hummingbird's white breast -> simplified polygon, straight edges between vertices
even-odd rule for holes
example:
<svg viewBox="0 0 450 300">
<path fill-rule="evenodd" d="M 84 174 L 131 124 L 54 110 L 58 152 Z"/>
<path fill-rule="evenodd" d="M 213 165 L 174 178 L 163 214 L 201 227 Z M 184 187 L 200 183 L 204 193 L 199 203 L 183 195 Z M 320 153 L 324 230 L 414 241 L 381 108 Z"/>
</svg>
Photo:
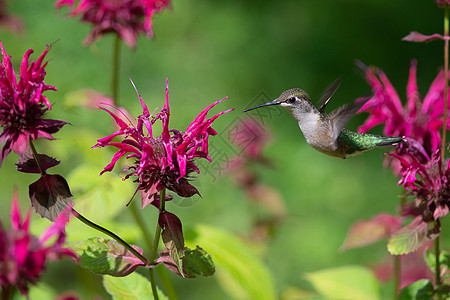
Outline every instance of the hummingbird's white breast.
<svg viewBox="0 0 450 300">
<path fill-rule="evenodd" d="M 308 144 L 309 144 L 313 143 L 314 138 L 316 135 L 316 131 L 320 126 L 320 116 L 319 114 L 311 113 L 304 113 L 306 114 L 301 114 L 298 119 L 294 116 L 298 121 L 298 124 Z"/>
</svg>

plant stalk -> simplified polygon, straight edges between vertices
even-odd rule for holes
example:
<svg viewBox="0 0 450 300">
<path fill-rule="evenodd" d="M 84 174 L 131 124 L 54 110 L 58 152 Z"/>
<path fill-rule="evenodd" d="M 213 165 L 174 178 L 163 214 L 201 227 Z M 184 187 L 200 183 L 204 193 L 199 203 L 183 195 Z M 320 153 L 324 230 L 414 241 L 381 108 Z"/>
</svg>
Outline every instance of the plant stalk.
<svg viewBox="0 0 450 300">
<path fill-rule="evenodd" d="M 394 273 L 394 291 L 393 300 L 397 300 L 399 295 L 401 282 L 401 256 L 397 255 L 393 255 Z M 402 194 L 400 197 L 400 202 L 399 215 L 402 216 L 404 212 L 406 203 L 405 196 L 405 191 L 406 190 L 402 189 Z"/>
<path fill-rule="evenodd" d="M 6 285 L 8 286 L 2 286 L 1 293 L 0 292 L 1 298 L 3 300 L 8 300 L 12 299 L 13 293 L 13 289 L 15 288 L 11 285 Z"/>
<path fill-rule="evenodd" d="M 33 156 L 37 164 L 40 171 L 41 175 L 45 175 L 46 173 L 42 165 L 38 156 L 38 154 L 35 147 L 33 142 L 30 137 L 29 141 L 30 149 L 32 150 Z"/>
<path fill-rule="evenodd" d="M 135 249 L 130 245 L 122 239 L 119 236 L 105 228 L 92 222 L 84 217 L 72 208 L 72 214 L 82 222 L 88 226 L 89 226 L 109 236 L 125 247 L 126 249 L 132 253 L 147 266 L 148 264 L 148 260 Z"/>
<path fill-rule="evenodd" d="M 115 37 L 113 52 L 113 59 L 112 66 L 113 64 L 112 76 L 112 80 L 111 85 L 112 91 L 113 105 L 117 107 L 119 102 L 118 101 L 118 79 L 119 75 L 120 53 L 120 49 L 121 43 L 120 38 L 118 34 L 116 34 Z"/>
<path fill-rule="evenodd" d="M 400 284 L 401 272 L 401 259 L 400 261 L 401 256 L 399 255 L 395 255 L 393 256 L 394 264 L 394 295 L 393 299 L 396 300 L 398 300 Z"/>
<path fill-rule="evenodd" d="M 449 12 L 448 5 L 449 4 L 445 3 L 444 10 L 444 68 L 444 110 L 441 146 L 441 155 L 442 161 L 443 163 L 445 158 L 446 136 L 447 127 L 448 111 L 448 80 L 449 58 L 449 39 L 448 41 L 449 33 Z M 434 241 L 435 259 L 435 281 L 436 289 L 439 289 L 441 284 L 440 267 L 440 236 L 437 236 Z"/>
<path fill-rule="evenodd" d="M 161 234 L 161 228 L 159 225 L 159 221 L 158 221 L 155 233 L 155 237 L 153 242 L 151 255 L 149 261 L 152 265 L 155 261 L 157 254 L 158 247 Z M 166 191 L 164 187 L 160 192 L 160 200 L 159 211 L 160 213 L 164 211 L 165 209 L 165 197 Z M 150 279 L 152 286 L 152 290 L 154 298 L 154 299 L 158 300 L 158 298 L 155 281 L 152 272 L 150 272 Z"/>
<path fill-rule="evenodd" d="M 156 259 L 159 241 L 160 239 L 162 229 L 159 225 L 159 221 L 156 228 L 156 229 L 154 242 L 152 248 L 152 252 L 150 258 L 150 263 L 154 263 L 155 258 Z M 160 191 L 160 204 L 159 211 L 160 213 L 164 211 L 165 209 L 165 187 L 164 189 Z"/>
<path fill-rule="evenodd" d="M 132 202 L 131 207 L 131 211 L 136 223 L 140 228 L 143 235 L 148 248 L 151 249 L 153 248 L 153 243 L 151 239 L 151 235 L 139 212 L 138 206 Z M 157 268 L 156 270 L 163 284 L 165 294 L 172 300 L 177 300 L 178 298 L 175 288 L 170 278 L 167 273 L 167 269 L 163 268 Z M 152 281 L 151 277 L 154 277 L 154 272 L 152 267 L 149 270 L 150 281 Z"/>
</svg>

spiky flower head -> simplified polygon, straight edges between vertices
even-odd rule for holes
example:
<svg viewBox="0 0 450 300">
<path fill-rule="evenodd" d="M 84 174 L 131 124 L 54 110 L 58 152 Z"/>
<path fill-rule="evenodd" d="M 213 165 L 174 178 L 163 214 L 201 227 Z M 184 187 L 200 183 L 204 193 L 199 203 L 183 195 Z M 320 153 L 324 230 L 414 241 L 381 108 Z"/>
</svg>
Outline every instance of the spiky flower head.
<svg viewBox="0 0 450 300">
<path fill-rule="evenodd" d="M 40 137 L 51 139 L 55 139 L 52 135 L 68 122 L 59 120 L 43 119 L 44 114 L 53 107 L 43 93 L 48 90 L 57 90 L 54 86 L 48 85 L 43 81 L 46 74 L 45 68 L 47 64 L 44 59 L 49 49 L 48 46 L 36 61 L 29 62 L 29 58 L 33 51 L 31 48 L 25 54 L 22 61 L 18 81 L 12 66 L 11 57 L 7 55 L 0 41 L 0 48 L 2 52 L 3 59 L 0 68 L 0 126 L 4 128 L 0 134 L 0 141 L 5 143 L 0 153 L 0 165 L 9 153 L 12 151 L 22 156 L 29 145 L 29 140 L 34 140 Z"/>
<path fill-rule="evenodd" d="M 59 0 L 54 4 L 58 8 L 65 6 L 69 6 L 71 16 L 81 15 L 81 20 L 92 24 L 93 28 L 89 34 L 84 40 L 84 44 L 87 45 L 98 39 L 108 32 L 116 32 L 119 36 L 129 47 L 134 48 L 139 34 L 145 33 L 149 39 L 153 37 L 152 24 L 152 19 L 155 13 L 159 13 L 170 4 L 169 0 L 80 0 L 76 6 L 77 0 Z"/>
<path fill-rule="evenodd" d="M 368 112 L 369 116 L 363 125 L 359 127 L 359 132 L 365 132 L 380 124 L 384 125 L 384 134 L 390 136 L 405 136 L 408 142 L 399 146 L 394 150 L 398 154 L 402 155 L 407 147 L 411 153 L 413 150 L 418 159 L 423 163 L 429 160 L 432 155 L 440 145 L 440 131 L 443 126 L 444 96 L 444 73 L 442 70 L 433 81 L 425 97 L 421 98 L 416 81 L 417 63 L 414 59 L 411 63 L 406 91 L 406 96 L 407 102 L 403 104 L 397 92 L 383 71 L 376 68 L 371 68 L 363 66 L 367 81 L 372 88 L 373 92 L 373 96 L 362 108 L 359 112 Z M 392 166 L 395 173 L 399 173 L 400 167 L 398 163 Z M 450 120 L 446 123 L 449 129 Z"/>
<path fill-rule="evenodd" d="M 435 222 L 435 226 L 430 233 L 438 233 L 440 229 L 439 220 L 448 214 L 450 206 L 450 160 L 442 161 L 439 149 L 433 153 L 430 160 L 425 163 L 421 163 L 417 157 L 412 153 L 407 151 L 405 157 L 394 153 L 389 155 L 398 159 L 401 165 L 401 173 L 402 177 L 399 182 L 399 185 L 403 185 L 409 192 L 405 196 L 415 196 L 414 209 L 407 210 L 411 214 L 417 216 L 421 216 L 421 221 L 426 223 Z"/>
<path fill-rule="evenodd" d="M 139 184 L 138 189 L 141 190 L 142 208 L 156 200 L 157 193 L 166 188 L 183 197 L 190 197 L 199 192 L 189 181 L 192 171 L 200 172 L 194 161 L 201 158 L 211 161 L 208 152 L 208 138 L 218 133 L 210 126 L 219 116 L 232 110 L 223 111 L 208 119 L 206 117 L 209 110 L 226 98 L 217 101 L 205 108 L 183 132 L 176 129 L 169 129 L 169 122 L 170 114 L 168 92 L 168 84 L 166 80 L 166 95 L 164 107 L 155 115 L 150 113 L 142 98 L 138 94 L 143 111 L 142 115 L 138 116 L 136 126 L 132 124 L 130 120 L 124 120 L 106 108 L 101 108 L 112 116 L 120 129 L 111 135 L 98 140 L 98 143 L 92 148 L 99 147 L 112 146 L 119 149 L 114 156 L 110 164 L 105 167 L 101 174 L 112 170 L 119 159 L 124 156 L 135 161 L 133 165 L 128 168 L 128 172 L 125 179 L 135 175 Z M 162 132 L 160 136 L 154 136 L 152 126 L 158 121 L 162 122 Z M 114 138 L 120 136 L 124 138 L 119 142 L 113 142 Z"/>
<path fill-rule="evenodd" d="M 62 246 L 65 241 L 65 226 L 68 220 L 67 212 L 62 213 L 48 229 L 39 237 L 33 235 L 29 233 L 30 221 L 30 210 L 23 221 L 19 209 L 17 192 L 15 192 L 12 205 L 11 216 L 11 229 L 7 230 L 3 228 L 0 221 L 0 284 L 3 290 L 14 286 L 18 288 L 21 293 L 27 295 L 29 285 L 37 282 L 45 269 L 46 262 L 49 260 L 55 260 L 66 256 L 78 259 L 75 253 L 69 249 Z M 49 244 L 49 240 L 54 241 Z"/>
</svg>

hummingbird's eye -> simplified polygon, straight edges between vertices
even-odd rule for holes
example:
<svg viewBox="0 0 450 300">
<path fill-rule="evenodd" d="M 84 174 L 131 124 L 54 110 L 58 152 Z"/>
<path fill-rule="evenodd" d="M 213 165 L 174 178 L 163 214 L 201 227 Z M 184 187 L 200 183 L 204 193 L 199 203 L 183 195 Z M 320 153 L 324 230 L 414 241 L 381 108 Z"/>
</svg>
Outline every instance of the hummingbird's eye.
<svg viewBox="0 0 450 300">
<path fill-rule="evenodd" d="M 288 98 L 287 101 L 288 102 L 290 103 L 294 103 L 296 101 L 296 97 L 290 97 L 292 98 Z"/>
</svg>

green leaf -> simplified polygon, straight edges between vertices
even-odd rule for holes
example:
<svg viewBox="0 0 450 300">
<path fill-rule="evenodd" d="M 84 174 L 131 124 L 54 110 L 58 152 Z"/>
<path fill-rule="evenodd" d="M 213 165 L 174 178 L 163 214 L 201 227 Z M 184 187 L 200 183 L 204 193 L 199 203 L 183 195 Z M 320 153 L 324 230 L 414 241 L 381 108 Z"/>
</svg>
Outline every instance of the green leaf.
<svg viewBox="0 0 450 300">
<path fill-rule="evenodd" d="M 426 279 L 422 279 L 417 281 L 412 284 L 405 287 L 400 291 L 399 296 L 399 300 L 427 300 L 432 299 L 433 291 L 433 286 L 431 282 Z"/>
<path fill-rule="evenodd" d="M 421 217 L 417 217 L 415 220 L 392 235 L 389 241 L 387 246 L 388 250 L 391 254 L 396 255 L 406 254 L 414 251 L 424 244 L 434 239 L 438 235 L 434 234 L 428 234 L 428 224 L 421 221 Z"/>
<path fill-rule="evenodd" d="M 198 246 L 193 250 L 186 248 L 185 251 L 185 255 L 183 258 L 183 269 L 184 273 L 191 277 L 204 276 L 212 276 L 215 272 L 215 267 L 212 259 L 210 255 L 204 250 Z"/>
<path fill-rule="evenodd" d="M 39 299 L 54 299 L 57 295 L 56 291 L 51 287 L 43 282 L 39 282 L 39 284 L 37 285 L 30 285 L 29 293 L 29 297 L 28 298 L 18 292 L 14 293 L 13 300 L 18 300 Z"/>
<path fill-rule="evenodd" d="M 162 263 L 172 272 L 186 278 L 194 278 L 200 276 L 212 276 L 215 272 L 215 267 L 213 261 L 211 257 L 208 253 L 198 246 L 193 250 L 185 247 L 183 251 L 183 255 L 179 257 L 178 256 L 174 257 L 171 250 L 167 249 L 167 247 L 164 251 L 160 252 L 160 257 L 157 261 L 157 263 Z"/>
<path fill-rule="evenodd" d="M 122 245 L 113 240 L 109 240 L 97 237 L 93 237 L 85 240 L 68 243 L 68 246 L 77 253 L 81 261 L 80 266 L 88 269 L 97 274 L 107 274 L 113 276 L 125 276 L 131 273 L 139 266 L 145 265 L 144 263 L 131 253 Z M 139 247 L 131 245 L 141 254 L 144 252 Z"/>
<path fill-rule="evenodd" d="M 72 193 L 77 197 L 76 209 L 82 214 L 89 218 L 95 217 L 96 222 L 109 220 L 115 216 L 126 207 L 126 205 L 134 193 L 133 183 L 130 181 L 123 181 L 116 175 L 110 173 L 106 173 L 101 176 L 99 174 L 103 167 L 99 167 L 92 165 L 82 164 L 69 175 L 68 180 L 71 184 Z M 138 201 L 138 197 L 134 201 Z"/>
<path fill-rule="evenodd" d="M 359 266 L 346 266 L 328 269 L 308 273 L 306 274 L 306 278 L 314 287 L 319 294 L 324 297 L 328 297 L 333 299 L 362 300 L 376 300 L 380 299 L 380 288 L 379 283 L 373 273 L 369 269 Z"/>
<path fill-rule="evenodd" d="M 119 277 L 103 276 L 103 283 L 106 290 L 113 298 L 115 300 L 147 300 L 154 299 L 153 296 L 150 282 L 143 276 L 135 272 L 125 277 Z M 157 290 L 158 296 L 160 300 L 169 300 L 158 288 Z"/>
<path fill-rule="evenodd" d="M 275 289 L 273 279 L 268 269 L 261 261 L 256 254 L 251 251 L 247 245 L 233 235 L 220 229 L 204 225 L 198 225 L 191 234 L 185 234 L 186 244 L 191 247 L 198 244 L 210 254 L 216 266 L 216 272 L 219 283 L 223 286 L 224 290 L 231 294 L 235 299 L 239 298 L 265 300 L 269 300 L 276 299 Z M 187 238 L 191 235 L 191 239 Z"/>
</svg>

